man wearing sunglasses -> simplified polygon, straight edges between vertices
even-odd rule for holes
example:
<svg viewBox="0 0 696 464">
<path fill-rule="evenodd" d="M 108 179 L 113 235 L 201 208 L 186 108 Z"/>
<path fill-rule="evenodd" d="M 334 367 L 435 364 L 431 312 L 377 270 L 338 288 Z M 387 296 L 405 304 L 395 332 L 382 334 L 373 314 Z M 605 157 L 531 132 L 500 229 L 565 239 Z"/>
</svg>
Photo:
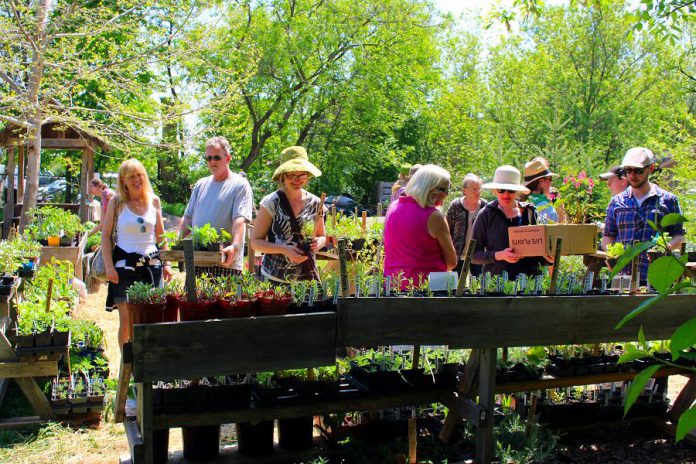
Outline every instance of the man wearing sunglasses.
<svg viewBox="0 0 696 464">
<path fill-rule="evenodd" d="M 227 260 L 221 265 L 228 269 L 217 267 L 211 268 L 196 268 L 198 274 L 204 272 L 210 275 L 220 275 L 241 272 L 243 264 L 243 253 L 245 242 L 246 223 L 252 220 L 253 194 L 249 183 L 246 178 L 230 170 L 229 165 L 231 158 L 231 146 L 223 136 L 210 138 L 206 143 L 204 159 L 211 174 L 212 175 L 199 180 L 195 185 L 181 224 L 180 235 L 185 238 L 190 232 L 189 226 L 203 227 L 207 223 L 219 230 L 224 229 L 232 235 L 232 244 L 222 249 Z"/>
<path fill-rule="evenodd" d="M 654 171 L 655 158 L 651 150 L 643 147 L 636 147 L 628 150 L 623 159 L 621 166 L 628 180 L 629 185 L 626 190 L 613 197 L 608 207 L 602 243 L 604 250 L 611 243 L 618 242 L 631 246 L 635 241 L 642 242 L 651 240 L 657 232 L 649 225 L 649 220 L 659 225 L 663 217 L 670 213 L 682 213 L 677 197 L 669 192 L 662 189 L 649 181 L 650 174 Z M 682 222 L 665 228 L 671 238 L 668 248 L 673 249 L 678 248 L 684 239 L 685 231 Z M 640 279 L 643 285 L 647 280 L 648 261 L 647 253 L 643 252 L 640 256 Z M 625 268 L 626 273 L 631 269 Z"/>
</svg>

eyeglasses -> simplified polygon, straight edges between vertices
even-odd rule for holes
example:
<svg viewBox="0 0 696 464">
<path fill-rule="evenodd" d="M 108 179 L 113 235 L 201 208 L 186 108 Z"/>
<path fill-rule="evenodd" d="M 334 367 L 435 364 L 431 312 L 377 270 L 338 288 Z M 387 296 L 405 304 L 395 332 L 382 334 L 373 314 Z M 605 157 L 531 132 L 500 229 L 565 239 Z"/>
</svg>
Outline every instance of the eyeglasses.
<svg viewBox="0 0 696 464">
<path fill-rule="evenodd" d="M 218 161 L 222 160 L 223 157 L 219 155 L 213 155 L 209 156 L 204 156 L 204 159 L 208 162 L 210 162 L 212 160 Z"/>
<path fill-rule="evenodd" d="M 433 190 L 437 191 L 444 194 L 449 194 L 449 188 L 437 187 L 436 186 Z"/>
<path fill-rule="evenodd" d="M 146 227 L 144 223 L 145 222 L 143 217 L 138 217 L 137 220 L 138 223 L 141 224 L 140 231 L 142 233 L 146 233 L 147 231 Z"/>
<path fill-rule="evenodd" d="M 639 175 L 643 174 L 646 168 L 644 167 L 640 168 L 636 168 L 626 167 L 628 168 L 624 168 L 625 173 L 628 174 L 634 173 Z"/>
<path fill-rule="evenodd" d="M 299 174 L 285 174 L 285 177 L 290 180 L 292 181 L 299 180 L 303 180 L 307 178 L 308 177 L 308 173 L 303 173 Z"/>
<path fill-rule="evenodd" d="M 497 193 L 501 194 L 508 193 L 515 194 L 516 192 L 515 190 L 503 189 L 497 189 Z"/>
</svg>

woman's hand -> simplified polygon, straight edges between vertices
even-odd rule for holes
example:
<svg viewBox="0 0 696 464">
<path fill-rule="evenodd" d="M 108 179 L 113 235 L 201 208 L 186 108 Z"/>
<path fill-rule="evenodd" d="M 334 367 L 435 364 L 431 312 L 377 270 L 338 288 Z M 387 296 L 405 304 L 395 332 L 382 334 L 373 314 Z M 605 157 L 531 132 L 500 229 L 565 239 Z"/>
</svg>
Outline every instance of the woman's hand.
<svg viewBox="0 0 696 464">
<path fill-rule="evenodd" d="M 106 265 L 106 280 L 114 284 L 118 284 L 119 280 L 119 277 L 117 272 L 113 265 Z"/>
<path fill-rule="evenodd" d="M 168 282 L 170 281 L 173 275 L 172 268 L 170 264 L 166 264 L 168 265 L 164 265 L 162 269 L 163 273 L 163 279 Z"/>
<path fill-rule="evenodd" d="M 284 251 L 285 256 L 292 262 L 296 264 L 299 264 L 307 260 L 308 258 L 301 249 L 295 246 L 291 245 L 287 245 Z"/>
<path fill-rule="evenodd" d="M 555 260 L 553 255 L 545 255 L 544 257 L 547 262 L 551 264 L 553 264 Z"/>
<path fill-rule="evenodd" d="M 323 248 L 326 244 L 326 236 L 319 236 L 317 237 L 312 238 L 311 249 L 314 252 L 316 252 Z"/>
<path fill-rule="evenodd" d="M 515 263 L 519 261 L 521 257 L 513 252 L 512 248 L 506 248 L 506 249 L 496 252 L 494 256 L 496 261 L 505 261 L 511 263 Z"/>
</svg>

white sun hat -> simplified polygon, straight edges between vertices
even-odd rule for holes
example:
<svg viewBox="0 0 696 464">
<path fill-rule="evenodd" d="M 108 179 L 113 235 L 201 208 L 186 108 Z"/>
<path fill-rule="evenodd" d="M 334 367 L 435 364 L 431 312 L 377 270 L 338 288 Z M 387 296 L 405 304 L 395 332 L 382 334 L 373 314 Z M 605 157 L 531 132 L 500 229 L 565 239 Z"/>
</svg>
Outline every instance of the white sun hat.
<svg viewBox="0 0 696 464">
<path fill-rule="evenodd" d="M 529 189 L 520 183 L 521 175 L 519 170 L 513 166 L 509 165 L 504 165 L 497 168 L 492 182 L 482 185 L 482 188 L 490 190 L 510 190 L 527 194 L 531 193 Z"/>
</svg>

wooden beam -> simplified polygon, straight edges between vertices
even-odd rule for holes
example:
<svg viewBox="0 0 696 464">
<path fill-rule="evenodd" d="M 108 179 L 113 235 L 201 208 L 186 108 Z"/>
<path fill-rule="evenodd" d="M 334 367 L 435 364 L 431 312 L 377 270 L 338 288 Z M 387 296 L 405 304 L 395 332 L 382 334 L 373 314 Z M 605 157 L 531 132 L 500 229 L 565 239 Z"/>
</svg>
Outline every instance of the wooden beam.
<svg viewBox="0 0 696 464">
<path fill-rule="evenodd" d="M 19 145 L 19 155 L 17 164 L 18 166 L 17 198 L 23 198 L 24 192 L 25 165 L 25 159 L 26 147 L 23 145 Z"/>
<path fill-rule="evenodd" d="M 117 391 L 114 400 L 114 410 L 115 422 L 118 423 L 124 422 L 126 415 L 126 402 L 128 397 L 129 385 L 132 372 L 132 361 L 133 357 L 132 352 L 132 342 L 126 342 L 122 349 L 121 362 L 118 377 Z"/>
<path fill-rule="evenodd" d="M 41 149 L 64 149 L 68 150 L 72 149 L 77 150 L 82 149 L 88 145 L 88 142 L 84 139 L 68 139 L 46 138 L 42 138 Z M 16 145 L 27 144 L 23 139 L 15 138 L 10 138 L 7 142 Z"/>
<path fill-rule="evenodd" d="M 39 361 L 35 362 L 13 361 L 7 362 L 0 362 L 0 377 L 10 378 L 29 377 L 43 377 L 54 376 L 58 374 L 58 367 L 56 361 Z"/>
<path fill-rule="evenodd" d="M 255 261 L 256 253 L 254 248 L 252 244 L 252 239 L 254 227 L 252 224 L 246 224 L 246 235 L 247 257 L 247 269 L 250 274 L 255 274 Z"/>
<path fill-rule="evenodd" d="M 315 313 L 307 314 L 236 319 L 134 325 L 133 346 L 134 358 L 133 371 L 136 382 L 253 372 L 270 371 L 289 368 L 331 366 L 335 363 L 336 313 Z"/>
<path fill-rule="evenodd" d="M 38 416 L 26 416 L 24 417 L 6 418 L 0 419 L 0 429 L 14 429 L 32 426 L 43 423 L 46 421 Z"/>
<path fill-rule="evenodd" d="M 489 346 L 523 346 L 596 343 L 635 338 L 642 324 L 647 338 L 653 340 L 668 339 L 680 325 L 696 316 L 696 295 L 671 295 L 658 302 L 648 311 L 642 313 L 619 330 L 614 329 L 615 324 L 639 304 L 652 296 L 617 295 L 613 296 L 562 296 L 433 298 L 343 298 L 338 301 L 338 346 L 366 346 L 410 344 L 417 345 L 449 345 L 456 348 L 473 348 Z"/>
<path fill-rule="evenodd" d="M 6 168 L 7 177 L 6 190 L 7 194 L 5 199 L 5 203 L 3 219 L 3 223 L 4 225 L 2 233 L 3 239 L 7 239 L 14 215 L 15 195 L 15 183 L 14 179 L 15 161 L 15 146 L 10 146 L 7 151 L 7 156 L 8 158 Z"/>
<path fill-rule="evenodd" d="M 91 174 L 89 171 L 89 156 L 93 153 L 88 145 L 82 148 L 82 160 L 80 174 L 80 205 L 78 214 L 82 222 L 86 222 L 88 214 L 87 203 L 89 196 L 88 184 L 91 179 Z"/>
<path fill-rule="evenodd" d="M 125 431 L 131 454 L 131 462 L 136 463 L 142 463 L 144 458 L 143 440 L 135 420 L 126 420 L 124 423 Z"/>
<path fill-rule="evenodd" d="M 667 416 L 670 421 L 675 424 L 678 422 L 680 416 L 693 405 L 696 398 L 696 375 L 692 374 L 688 382 L 682 389 L 675 401 L 672 404 Z"/>
<path fill-rule="evenodd" d="M 481 350 L 481 354 L 479 378 L 479 405 L 480 409 L 479 425 L 476 430 L 475 435 L 475 454 L 477 462 L 481 464 L 487 464 L 491 462 L 493 458 L 495 441 L 493 437 L 495 399 L 495 384 L 496 362 L 497 351 L 496 348 L 486 348 Z"/>
</svg>

